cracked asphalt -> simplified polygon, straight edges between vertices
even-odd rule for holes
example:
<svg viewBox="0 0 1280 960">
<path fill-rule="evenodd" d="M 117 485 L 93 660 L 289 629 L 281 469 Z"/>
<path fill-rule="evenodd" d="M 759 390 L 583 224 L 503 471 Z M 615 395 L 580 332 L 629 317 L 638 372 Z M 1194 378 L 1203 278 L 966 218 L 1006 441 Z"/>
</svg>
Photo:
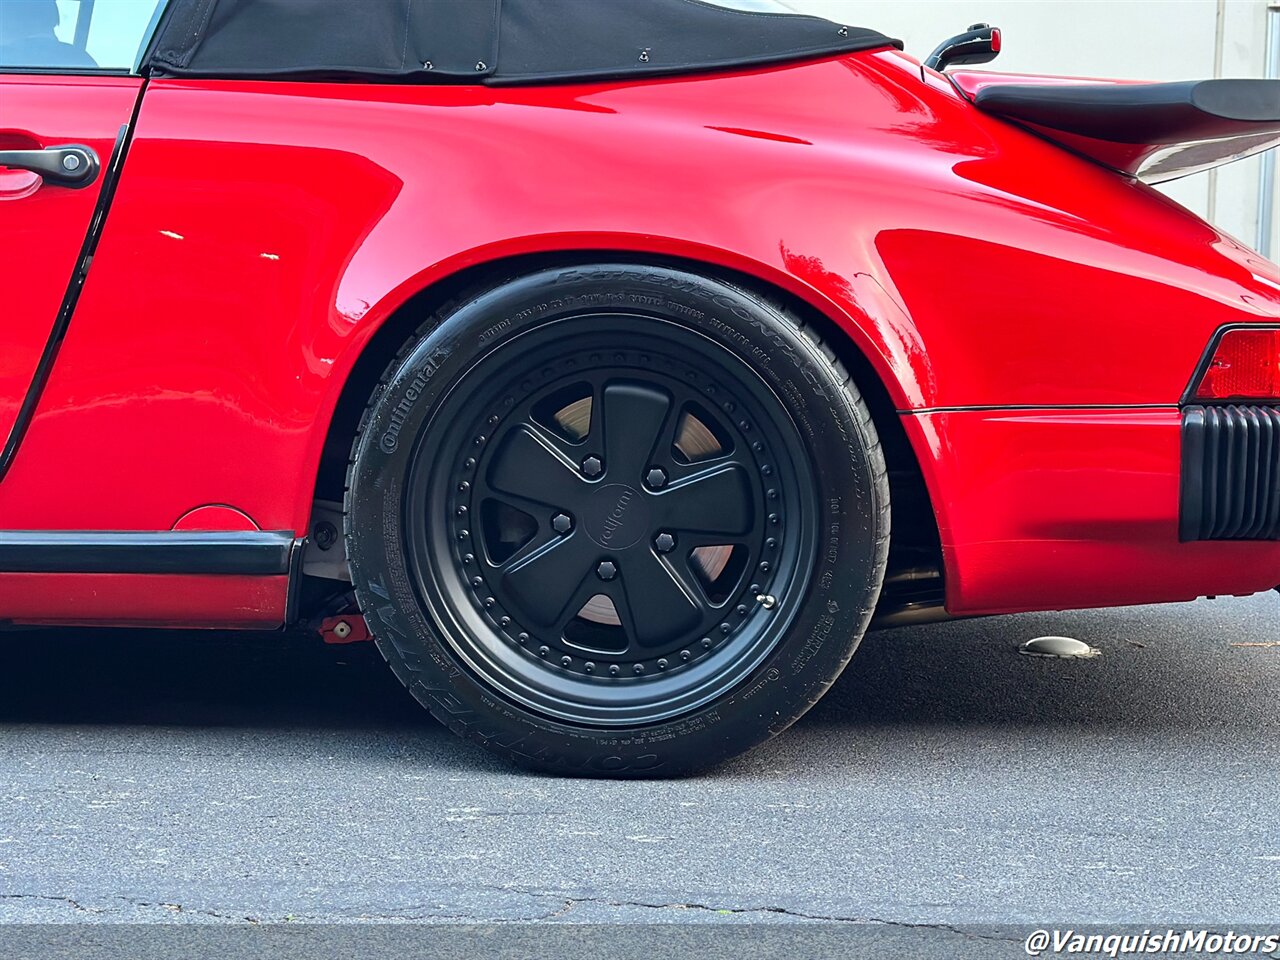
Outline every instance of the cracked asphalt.
<svg viewBox="0 0 1280 960">
<path fill-rule="evenodd" d="M 646 783 L 569 780 L 520 773 L 448 734 L 408 699 L 369 645 L 334 647 L 280 636 L 76 631 L 0 635 L 0 922 L 490 921 L 776 923 L 822 920 L 969 930 L 972 924 L 1280 922 L 1280 594 L 1174 606 L 1010 617 L 873 633 L 828 697 L 782 739 L 696 779 Z M 1103 650 L 1101 658 L 1067 663 L 1017 656 L 1017 643 L 1046 632 L 1078 636 Z"/>
</svg>

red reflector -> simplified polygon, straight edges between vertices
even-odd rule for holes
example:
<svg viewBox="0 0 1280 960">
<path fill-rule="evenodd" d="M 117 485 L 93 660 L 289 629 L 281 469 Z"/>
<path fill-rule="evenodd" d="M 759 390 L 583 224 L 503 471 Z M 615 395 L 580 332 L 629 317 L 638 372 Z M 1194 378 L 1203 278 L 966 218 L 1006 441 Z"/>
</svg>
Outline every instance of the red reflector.
<svg viewBox="0 0 1280 960">
<path fill-rule="evenodd" d="M 1280 329 L 1232 329 L 1223 335 L 1196 391 L 1196 400 L 1267 400 L 1280 399 Z"/>
<path fill-rule="evenodd" d="M 991 51 L 998 54 L 1001 50 L 1002 39 L 1001 36 L 1001 32 L 999 28 L 992 29 L 991 38 Z"/>
</svg>

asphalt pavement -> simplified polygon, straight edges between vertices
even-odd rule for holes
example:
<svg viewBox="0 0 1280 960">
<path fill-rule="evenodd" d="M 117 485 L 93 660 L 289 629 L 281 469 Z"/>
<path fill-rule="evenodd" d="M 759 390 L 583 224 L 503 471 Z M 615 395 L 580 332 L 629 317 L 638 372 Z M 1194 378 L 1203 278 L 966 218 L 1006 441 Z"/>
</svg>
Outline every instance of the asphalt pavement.
<svg viewBox="0 0 1280 960">
<path fill-rule="evenodd" d="M 1280 921 L 1280 594 L 1173 606 L 998 618 L 872 633 L 826 700 L 779 740 L 698 778 L 645 783 L 561 779 L 519 772 L 446 732 L 409 700 L 370 645 L 335 647 L 273 635 L 71 631 L 0 633 L 0 922 L 493 921 L 772 923 L 826 920 L 947 929 L 972 924 L 1254 922 Z M 1075 635 L 1103 651 L 1096 660 L 1059 662 L 1018 656 L 1019 642 L 1044 633 Z"/>
</svg>

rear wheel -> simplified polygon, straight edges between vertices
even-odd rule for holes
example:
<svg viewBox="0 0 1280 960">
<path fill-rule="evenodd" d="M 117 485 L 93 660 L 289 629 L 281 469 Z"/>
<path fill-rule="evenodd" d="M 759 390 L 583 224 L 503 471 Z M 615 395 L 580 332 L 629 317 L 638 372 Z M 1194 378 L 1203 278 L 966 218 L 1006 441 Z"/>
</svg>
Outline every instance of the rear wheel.
<svg viewBox="0 0 1280 960">
<path fill-rule="evenodd" d="M 787 727 L 824 692 L 853 653 L 879 593 L 887 544 L 888 497 L 883 459 L 865 407 L 838 363 L 791 315 L 770 302 L 722 282 L 657 267 L 605 265 L 548 271 L 512 281 L 452 306 L 405 348 L 370 405 L 353 453 L 347 502 L 348 543 L 356 589 L 383 654 L 416 697 L 452 729 L 524 764 L 560 772 L 641 776 L 682 773 L 738 753 Z"/>
</svg>

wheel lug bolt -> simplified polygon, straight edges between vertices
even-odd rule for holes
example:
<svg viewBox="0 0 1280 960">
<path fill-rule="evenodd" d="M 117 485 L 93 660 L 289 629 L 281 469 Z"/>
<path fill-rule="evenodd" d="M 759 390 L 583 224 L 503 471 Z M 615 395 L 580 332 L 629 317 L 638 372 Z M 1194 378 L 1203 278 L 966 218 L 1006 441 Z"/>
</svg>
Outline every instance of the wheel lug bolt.
<svg viewBox="0 0 1280 960">
<path fill-rule="evenodd" d="M 652 489 L 660 489 L 666 485 L 668 478 L 666 473 L 661 467 L 652 467 L 647 473 L 645 479 L 646 485 Z"/>
<path fill-rule="evenodd" d="M 603 464 L 600 458 L 593 456 L 588 456 L 582 461 L 581 468 L 584 475 L 593 478 L 600 475 L 603 470 Z"/>
<path fill-rule="evenodd" d="M 541 657 L 545 657 L 550 653 L 550 648 L 544 645 L 539 647 L 539 654 Z"/>
<path fill-rule="evenodd" d="M 563 656 L 560 661 L 562 666 L 566 668 L 570 666 L 572 662 L 570 657 L 566 656 Z"/>
<path fill-rule="evenodd" d="M 594 672 L 595 666 L 594 662 L 588 661 L 584 665 L 584 670 L 586 673 L 590 673 Z"/>
<path fill-rule="evenodd" d="M 619 668 L 616 664 L 609 667 L 609 672 L 611 676 L 617 676 L 620 672 Z"/>
<path fill-rule="evenodd" d="M 662 658 L 657 661 L 657 665 L 659 669 L 665 670 L 668 665 L 668 659 Z"/>
<path fill-rule="evenodd" d="M 598 576 L 601 580 L 608 581 L 613 580 L 617 574 L 617 567 L 612 561 L 603 561 L 598 565 L 597 572 Z"/>
<path fill-rule="evenodd" d="M 634 673 L 638 675 L 644 673 L 644 668 L 642 664 L 636 663 L 633 669 Z"/>
<path fill-rule="evenodd" d="M 669 533 L 661 533 L 655 538 L 654 543 L 655 548 L 660 552 L 665 553 L 670 552 L 675 546 L 675 537 Z"/>
<path fill-rule="evenodd" d="M 567 514 L 559 513 L 552 518 L 552 527 L 557 533 L 566 534 L 572 529 L 573 521 Z"/>
</svg>

